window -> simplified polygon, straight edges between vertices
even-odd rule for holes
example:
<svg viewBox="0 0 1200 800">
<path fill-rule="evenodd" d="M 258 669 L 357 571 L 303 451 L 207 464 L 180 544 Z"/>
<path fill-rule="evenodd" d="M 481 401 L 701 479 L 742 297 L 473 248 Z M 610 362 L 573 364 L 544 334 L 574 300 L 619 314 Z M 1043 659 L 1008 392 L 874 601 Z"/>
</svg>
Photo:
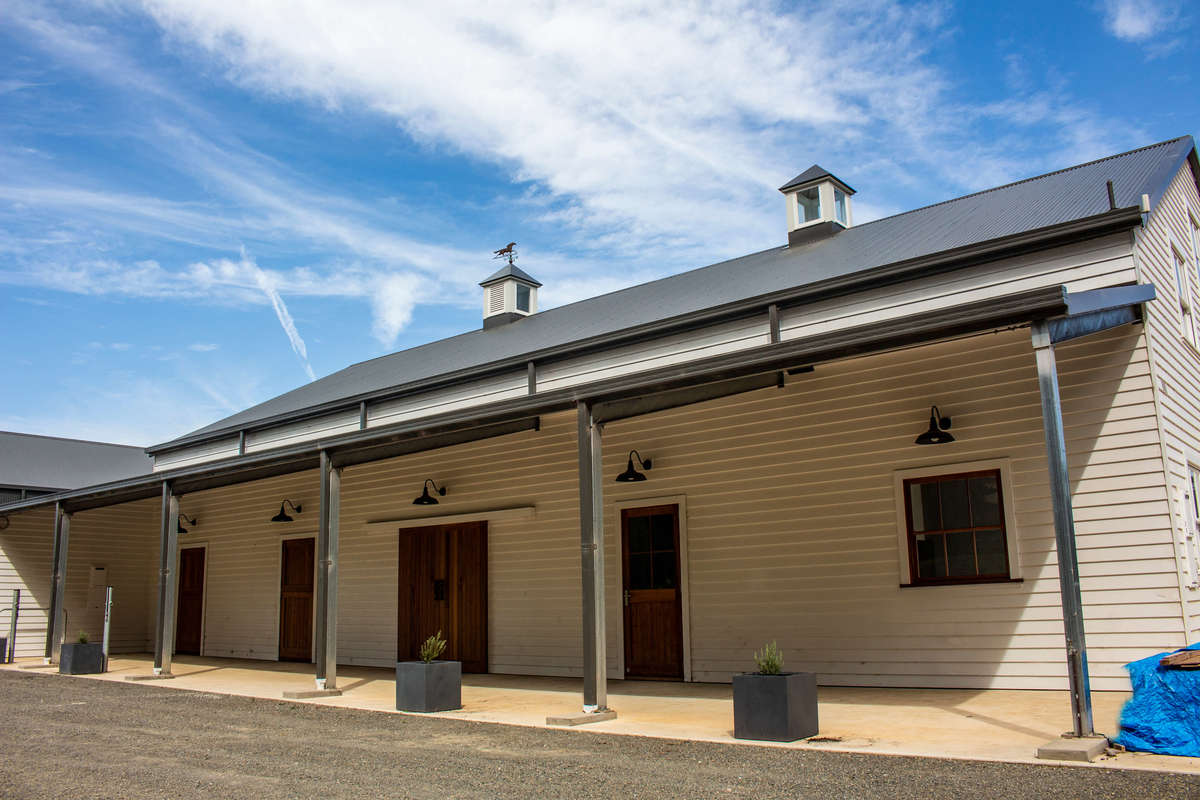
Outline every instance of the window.
<svg viewBox="0 0 1200 800">
<path fill-rule="evenodd" d="M 1197 339 L 1197 332 L 1193 317 L 1191 282 L 1189 272 L 1185 266 L 1184 259 L 1177 248 L 1172 247 L 1172 254 L 1176 279 L 1177 295 L 1181 316 L 1180 331 L 1183 338 L 1195 346 L 1200 347 L 1200 343 Z"/>
<path fill-rule="evenodd" d="M 1188 479 L 1184 493 L 1185 517 L 1185 542 L 1187 565 L 1189 576 L 1188 588 L 1200 588 L 1200 468 L 1189 464 L 1188 469 Z"/>
<path fill-rule="evenodd" d="M 810 222 L 820 218 L 819 187 L 811 187 L 803 190 L 796 193 L 798 208 L 799 224 Z"/>
<path fill-rule="evenodd" d="M 839 189 L 835 187 L 834 192 L 835 219 L 844 226 L 848 226 L 846 195 Z"/>
<path fill-rule="evenodd" d="M 530 301 L 531 291 L 529 286 L 518 283 L 516 286 L 516 307 L 519 311 L 526 312 L 530 312 Z"/>
<path fill-rule="evenodd" d="M 904 521 L 909 583 L 913 585 L 982 582 L 1008 580 L 1015 577 L 1010 565 L 1009 529 L 1003 495 L 1004 478 L 999 468 L 903 477 Z"/>
</svg>

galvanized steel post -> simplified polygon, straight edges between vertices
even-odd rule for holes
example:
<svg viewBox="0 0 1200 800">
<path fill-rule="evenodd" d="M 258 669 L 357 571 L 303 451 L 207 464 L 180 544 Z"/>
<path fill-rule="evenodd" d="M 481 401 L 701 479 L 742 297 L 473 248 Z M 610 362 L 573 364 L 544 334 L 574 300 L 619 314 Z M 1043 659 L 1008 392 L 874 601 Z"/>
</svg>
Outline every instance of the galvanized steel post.
<svg viewBox="0 0 1200 800">
<path fill-rule="evenodd" d="M 337 564 L 339 547 L 340 482 L 341 469 L 333 466 L 326 450 L 320 451 L 320 507 L 317 543 L 317 569 L 315 639 L 316 685 L 319 690 L 336 690 L 337 666 L 337 612 L 338 590 Z"/>
<path fill-rule="evenodd" d="M 153 671 L 155 675 L 170 675 L 174 647 L 175 577 L 175 567 L 179 505 L 178 497 L 173 493 L 171 482 L 164 481 L 162 487 L 162 499 L 160 521 L 160 557 L 157 616 Z"/>
<path fill-rule="evenodd" d="M 593 419 L 591 404 L 581 401 L 577 406 L 578 427 L 580 526 L 582 581 L 583 665 L 584 682 L 583 708 L 585 712 L 607 711 L 606 634 L 604 595 L 605 581 L 602 470 L 602 444 L 600 424 Z"/>
<path fill-rule="evenodd" d="M 1041 319 L 1032 324 L 1032 342 L 1036 357 L 1048 462 L 1067 656 L 1068 676 L 1075 737 L 1094 736 L 1082 603 L 1069 477 L 1054 347 L 1047 323 Z"/>
<path fill-rule="evenodd" d="M 64 634 L 65 620 L 64 595 L 69 540 L 70 514 L 64 510 L 61 503 L 55 503 L 55 536 L 53 546 L 52 585 L 44 662 L 49 665 L 55 657 L 55 647 L 61 643 Z"/>
</svg>

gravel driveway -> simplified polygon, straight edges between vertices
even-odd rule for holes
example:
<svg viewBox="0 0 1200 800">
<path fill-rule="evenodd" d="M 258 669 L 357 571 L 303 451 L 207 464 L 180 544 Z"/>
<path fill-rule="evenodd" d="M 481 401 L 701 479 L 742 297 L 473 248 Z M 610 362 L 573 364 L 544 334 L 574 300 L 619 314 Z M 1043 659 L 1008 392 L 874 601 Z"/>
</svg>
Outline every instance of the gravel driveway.
<svg viewBox="0 0 1200 800">
<path fill-rule="evenodd" d="M 515 727 L 333 708 L 0 670 L 0 701 L 4 722 L 0 740 L 0 795 L 6 798 L 352 798 L 656 798 L 920 798 L 939 797 L 1200 799 L 1200 777 L 1148 772 L 812 752 Z"/>
</svg>

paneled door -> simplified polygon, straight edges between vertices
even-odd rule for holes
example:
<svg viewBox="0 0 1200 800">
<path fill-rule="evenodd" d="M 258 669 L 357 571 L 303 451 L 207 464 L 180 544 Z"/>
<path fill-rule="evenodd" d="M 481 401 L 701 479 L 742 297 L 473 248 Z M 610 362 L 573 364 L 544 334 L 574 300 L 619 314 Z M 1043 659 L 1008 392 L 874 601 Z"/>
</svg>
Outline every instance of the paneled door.
<svg viewBox="0 0 1200 800">
<path fill-rule="evenodd" d="M 314 537 L 282 539 L 279 638 L 279 660 L 311 662 L 313 657 L 312 653 L 315 543 Z"/>
<path fill-rule="evenodd" d="M 178 598 L 175 643 L 175 652 L 179 654 L 201 655 L 204 603 L 204 583 L 206 547 L 189 547 L 179 550 Z"/>
<path fill-rule="evenodd" d="M 421 643 L 440 630 L 448 643 L 442 659 L 460 661 L 464 672 L 487 673 L 487 522 L 479 521 L 466 523 L 405 529 L 399 531 L 397 660 L 413 660 L 417 658 Z"/>
<path fill-rule="evenodd" d="M 621 512 L 622 543 L 625 676 L 630 678 L 683 679 L 682 595 L 680 581 L 679 517 L 677 504 L 650 507 L 625 509 Z"/>
</svg>

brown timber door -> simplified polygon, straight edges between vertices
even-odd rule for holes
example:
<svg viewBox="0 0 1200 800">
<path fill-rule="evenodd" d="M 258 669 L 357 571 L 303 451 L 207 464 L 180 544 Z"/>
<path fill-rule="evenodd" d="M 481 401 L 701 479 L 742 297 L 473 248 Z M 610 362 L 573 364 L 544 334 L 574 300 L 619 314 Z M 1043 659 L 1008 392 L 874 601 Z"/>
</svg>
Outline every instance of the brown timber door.
<svg viewBox="0 0 1200 800">
<path fill-rule="evenodd" d="M 279 639 L 279 660 L 312 662 L 312 644 L 315 542 L 314 538 L 297 538 L 282 540 Z"/>
<path fill-rule="evenodd" d="M 632 678 L 683 679 L 682 597 L 680 584 L 679 523 L 677 505 L 660 506 L 621 510 L 622 544 L 625 675 Z"/>
<path fill-rule="evenodd" d="M 482 521 L 399 530 L 398 619 L 397 660 L 415 660 L 423 641 L 440 630 L 448 643 L 441 659 L 461 661 L 463 672 L 483 673 L 487 671 L 487 522 Z"/>
<path fill-rule="evenodd" d="M 179 550 L 179 572 L 175 651 L 179 654 L 201 655 L 204 600 L 204 583 L 206 547 L 190 547 Z"/>
</svg>

